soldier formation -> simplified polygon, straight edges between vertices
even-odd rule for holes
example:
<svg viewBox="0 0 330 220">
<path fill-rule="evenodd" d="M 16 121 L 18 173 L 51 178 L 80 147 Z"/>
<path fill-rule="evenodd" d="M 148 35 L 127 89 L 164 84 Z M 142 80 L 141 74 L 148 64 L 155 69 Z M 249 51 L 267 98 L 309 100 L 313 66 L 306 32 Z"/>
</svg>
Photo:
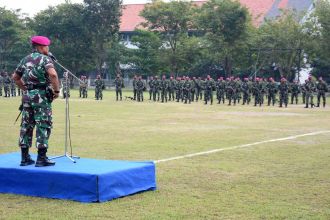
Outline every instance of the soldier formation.
<svg viewBox="0 0 330 220">
<path fill-rule="evenodd" d="M 0 96 L 7 97 L 12 97 L 21 96 L 21 92 L 20 88 L 17 87 L 14 81 L 10 75 L 6 72 L 4 72 L 0 74 Z"/>
<path fill-rule="evenodd" d="M 187 76 L 166 79 L 165 74 L 160 80 L 157 76 L 151 77 L 147 84 L 149 88 L 149 100 L 162 103 L 170 101 L 182 102 L 185 104 L 189 104 L 203 100 L 205 104 L 213 104 L 214 93 L 216 94 L 217 104 L 223 104 L 228 103 L 229 106 L 238 104 L 247 105 L 251 103 L 255 106 L 261 106 L 263 105 L 274 106 L 278 101 L 279 107 L 288 107 L 290 95 L 291 95 L 291 104 L 299 104 L 299 94 L 302 94 L 302 101 L 306 108 L 320 107 L 321 103 L 324 108 L 326 104 L 326 92 L 328 92 L 328 86 L 321 76 L 316 83 L 310 76 L 302 86 L 297 81 L 289 82 L 284 78 L 281 78 L 280 82 L 276 82 L 273 78 L 266 79 L 262 78 L 256 78 L 252 80 L 248 78 L 243 79 L 231 77 L 225 79 L 221 77 L 216 81 L 212 79 L 209 75 L 204 79 L 193 77 L 192 79 Z M 146 86 L 143 82 L 140 77 L 135 76 L 133 80 L 133 100 L 143 101 L 143 91 L 146 90 Z M 317 105 L 314 104 L 314 95 L 317 94 Z"/>
</svg>

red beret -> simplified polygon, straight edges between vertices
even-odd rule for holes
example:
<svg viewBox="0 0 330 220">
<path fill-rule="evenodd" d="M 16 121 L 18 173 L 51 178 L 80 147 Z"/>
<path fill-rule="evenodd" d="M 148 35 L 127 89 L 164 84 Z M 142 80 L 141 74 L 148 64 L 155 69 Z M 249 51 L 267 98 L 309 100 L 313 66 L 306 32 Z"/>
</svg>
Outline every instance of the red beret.
<svg viewBox="0 0 330 220">
<path fill-rule="evenodd" d="M 51 42 L 47 37 L 41 36 L 33 36 L 31 39 L 31 43 L 34 44 L 45 46 L 49 46 L 51 43 Z"/>
</svg>

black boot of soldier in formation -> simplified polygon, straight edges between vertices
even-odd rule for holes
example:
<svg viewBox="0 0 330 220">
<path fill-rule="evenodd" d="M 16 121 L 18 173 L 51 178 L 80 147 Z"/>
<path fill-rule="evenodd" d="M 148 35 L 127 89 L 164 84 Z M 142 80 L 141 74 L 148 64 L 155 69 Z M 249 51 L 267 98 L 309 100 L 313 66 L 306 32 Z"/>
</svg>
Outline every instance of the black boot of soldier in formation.
<svg viewBox="0 0 330 220">
<path fill-rule="evenodd" d="M 29 154 L 29 148 L 21 148 L 21 161 L 20 166 L 26 166 L 30 165 L 35 164 L 35 163 L 34 159 L 33 161 L 30 155 Z"/>
<path fill-rule="evenodd" d="M 40 148 L 42 149 L 38 149 L 38 154 L 37 161 L 35 167 L 41 167 L 50 166 L 54 166 L 55 164 L 56 163 L 48 159 L 47 155 L 46 157 L 47 149 L 45 148 Z"/>
</svg>

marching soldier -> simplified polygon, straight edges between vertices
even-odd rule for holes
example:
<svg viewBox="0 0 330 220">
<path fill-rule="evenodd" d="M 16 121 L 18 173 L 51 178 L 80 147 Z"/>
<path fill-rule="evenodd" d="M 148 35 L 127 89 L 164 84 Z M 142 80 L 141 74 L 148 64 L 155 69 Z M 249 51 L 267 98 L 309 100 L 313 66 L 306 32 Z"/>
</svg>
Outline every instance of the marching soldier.
<svg viewBox="0 0 330 220">
<path fill-rule="evenodd" d="M 180 101 L 181 93 L 181 78 L 179 77 L 177 77 L 175 85 L 176 97 L 176 102 L 179 102 Z"/>
<path fill-rule="evenodd" d="M 11 81 L 10 77 L 9 77 L 7 72 L 5 72 L 4 75 L 3 83 L 4 85 L 4 89 L 5 97 L 10 97 L 10 87 Z"/>
<path fill-rule="evenodd" d="M 326 98 L 325 93 L 328 92 L 328 86 L 326 82 L 324 81 L 323 81 L 322 77 L 319 77 L 319 80 L 317 86 L 317 90 L 318 94 L 317 95 L 317 107 L 321 106 L 320 105 L 321 98 L 322 96 L 323 103 L 323 107 L 325 107 L 326 103 Z"/>
<path fill-rule="evenodd" d="M 182 91 L 183 89 L 184 104 L 187 104 L 188 100 L 190 105 L 191 103 L 191 97 L 192 83 L 189 78 L 190 77 L 186 77 L 184 82 L 183 85 Z"/>
<path fill-rule="evenodd" d="M 261 106 L 262 104 L 262 97 L 261 99 L 262 93 L 262 84 L 260 83 L 260 79 L 258 78 L 256 78 L 254 83 L 253 86 L 253 93 L 255 101 L 255 102 L 254 106 L 258 106 L 257 105 Z"/>
<path fill-rule="evenodd" d="M 0 96 L 2 96 L 3 82 L 3 78 L 2 74 L 4 73 L 0 72 Z"/>
</svg>

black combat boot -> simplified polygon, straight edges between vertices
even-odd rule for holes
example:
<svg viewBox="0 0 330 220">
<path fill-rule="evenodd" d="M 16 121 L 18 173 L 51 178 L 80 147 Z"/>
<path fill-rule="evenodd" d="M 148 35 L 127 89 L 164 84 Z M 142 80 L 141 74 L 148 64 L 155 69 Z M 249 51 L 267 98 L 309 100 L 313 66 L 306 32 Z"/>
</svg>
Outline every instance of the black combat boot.
<svg viewBox="0 0 330 220">
<path fill-rule="evenodd" d="M 42 149 L 38 149 L 38 154 L 37 161 L 35 167 L 41 167 L 50 166 L 54 166 L 55 164 L 56 163 L 48 159 L 48 157 L 46 155 L 47 149 L 45 148 L 40 148 Z"/>
<path fill-rule="evenodd" d="M 31 165 L 35 163 L 35 161 L 31 159 L 31 156 L 29 154 L 29 148 L 21 148 L 21 161 L 20 166 L 26 166 Z"/>
</svg>

